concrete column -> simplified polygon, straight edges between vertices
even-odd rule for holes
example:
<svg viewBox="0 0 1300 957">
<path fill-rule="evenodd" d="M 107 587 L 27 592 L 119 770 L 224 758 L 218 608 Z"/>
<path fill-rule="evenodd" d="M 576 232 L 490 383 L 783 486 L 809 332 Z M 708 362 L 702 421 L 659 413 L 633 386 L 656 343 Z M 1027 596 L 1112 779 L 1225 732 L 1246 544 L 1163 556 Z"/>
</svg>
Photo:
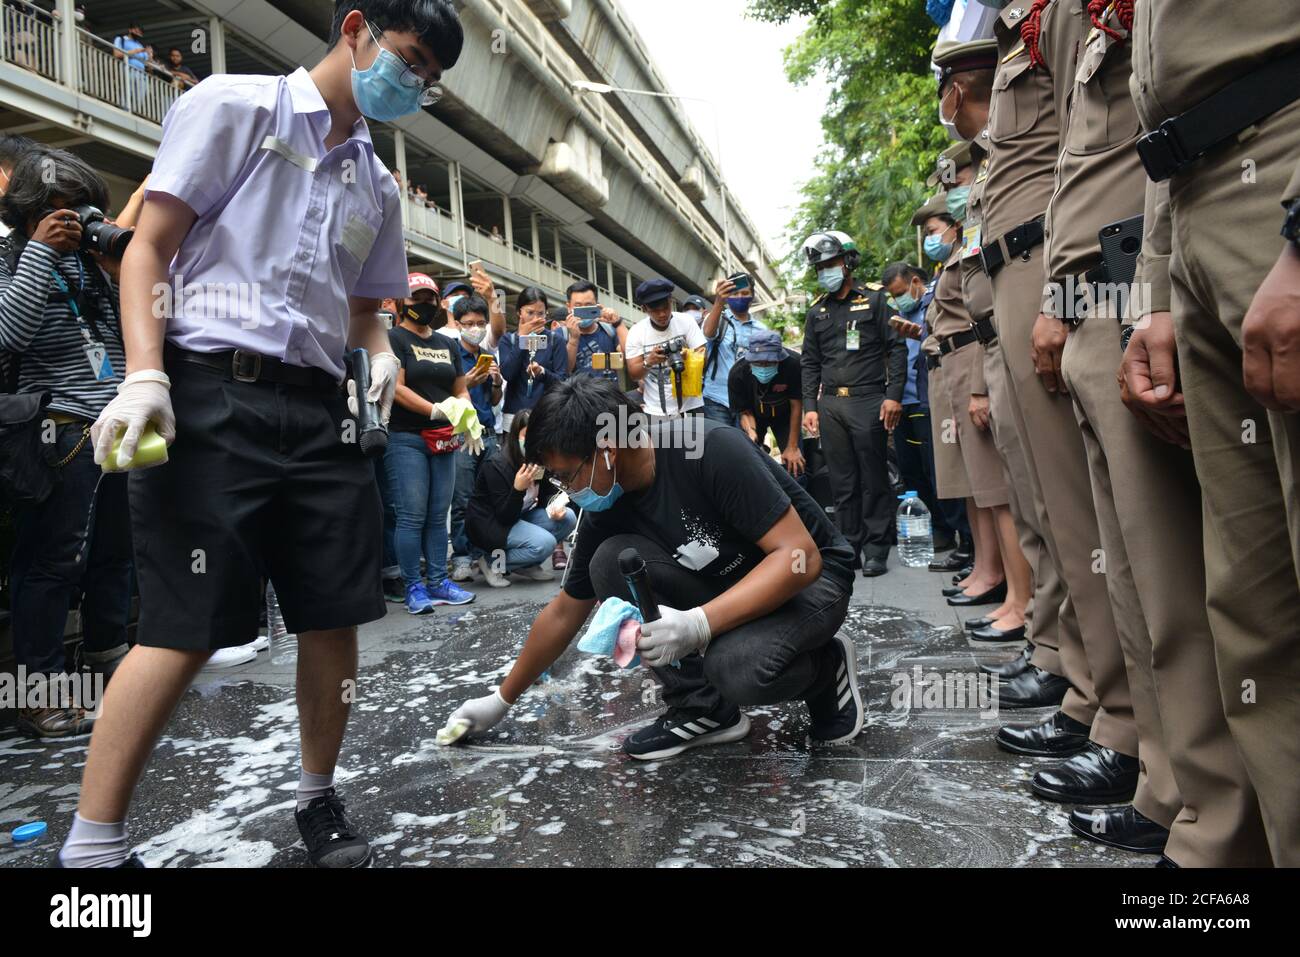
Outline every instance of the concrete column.
<svg viewBox="0 0 1300 957">
<path fill-rule="evenodd" d="M 626 275 L 626 297 L 629 303 L 634 303 L 634 288 L 632 275 L 629 271 Z"/>
<path fill-rule="evenodd" d="M 561 234 L 558 226 L 553 228 L 553 235 L 555 255 L 554 260 L 558 269 L 563 270 Z"/>
<path fill-rule="evenodd" d="M 502 198 L 504 221 L 504 236 L 506 251 L 506 264 L 514 271 L 518 271 L 516 266 L 513 239 L 513 223 L 512 212 L 509 197 L 503 194 Z"/>
<path fill-rule="evenodd" d="M 209 19 L 209 49 L 213 73 L 227 73 L 227 68 L 224 22 L 215 16 Z"/>
<path fill-rule="evenodd" d="M 614 266 L 611 260 L 606 260 L 606 279 L 607 277 L 606 288 L 612 293 L 616 293 L 614 275 Z"/>
<path fill-rule="evenodd" d="M 79 89 L 79 50 L 75 16 L 75 0 L 57 0 L 56 9 L 59 15 L 59 45 L 61 65 L 60 75 L 63 84 L 74 91 Z"/>
<path fill-rule="evenodd" d="M 408 180 L 406 154 L 405 135 L 403 129 L 392 127 L 394 141 L 395 157 L 395 166 L 401 177 L 402 184 L 399 190 L 400 205 L 404 224 L 409 222 L 409 214 L 407 190 Z"/>
<path fill-rule="evenodd" d="M 462 253 L 462 262 L 466 275 L 468 275 L 469 260 L 467 246 L 465 217 L 463 203 L 462 181 L 459 161 L 451 161 L 448 165 L 451 205 L 452 203 L 452 214 L 456 221 L 459 238 L 459 243 Z"/>
</svg>

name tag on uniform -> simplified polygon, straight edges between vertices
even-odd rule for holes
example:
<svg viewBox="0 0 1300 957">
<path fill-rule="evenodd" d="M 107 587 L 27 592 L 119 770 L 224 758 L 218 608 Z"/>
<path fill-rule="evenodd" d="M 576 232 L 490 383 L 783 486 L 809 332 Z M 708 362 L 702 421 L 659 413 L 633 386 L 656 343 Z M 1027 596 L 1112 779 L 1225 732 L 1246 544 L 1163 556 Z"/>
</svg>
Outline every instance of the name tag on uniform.
<svg viewBox="0 0 1300 957">
<path fill-rule="evenodd" d="M 864 303 L 859 305 L 851 305 L 849 311 L 851 312 L 868 311 L 871 307 L 871 303 Z"/>
<path fill-rule="evenodd" d="M 860 333 L 855 324 L 851 324 L 847 329 L 846 334 L 846 351 L 858 351 L 860 347 Z"/>
<path fill-rule="evenodd" d="M 966 259 L 980 254 L 981 230 L 981 225 L 977 223 L 964 226 L 963 235 L 964 247 L 963 245 L 962 259 Z"/>
<path fill-rule="evenodd" d="M 373 245 L 377 238 L 377 231 L 358 215 L 351 215 L 342 229 L 341 244 L 360 262 L 365 262 Z"/>
</svg>

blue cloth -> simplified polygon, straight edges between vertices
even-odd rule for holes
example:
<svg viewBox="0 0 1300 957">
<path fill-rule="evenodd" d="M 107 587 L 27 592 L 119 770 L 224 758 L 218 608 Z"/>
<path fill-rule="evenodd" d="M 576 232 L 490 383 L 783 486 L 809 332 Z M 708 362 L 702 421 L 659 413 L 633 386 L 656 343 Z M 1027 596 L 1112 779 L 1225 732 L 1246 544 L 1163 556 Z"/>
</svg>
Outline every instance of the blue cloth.
<svg viewBox="0 0 1300 957">
<path fill-rule="evenodd" d="M 481 384 L 468 389 L 471 401 L 477 413 L 479 421 L 483 427 L 484 433 L 489 434 L 494 432 L 495 420 L 492 399 L 492 382 L 490 377 Z M 463 372 L 467 374 L 473 369 L 481 353 L 493 354 L 491 350 L 481 349 L 477 352 L 472 352 L 466 347 L 463 339 L 458 339 L 461 356 Z"/>
<path fill-rule="evenodd" d="M 425 557 L 427 584 L 434 589 L 447 580 L 448 515 L 454 490 L 456 453 L 432 454 L 420 433 L 392 432 L 384 459 L 389 481 L 389 489 L 396 515 L 395 548 L 406 586 L 421 582 L 420 557 Z"/>
<path fill-rule="evenodd" d="M 549 517 L 544 507 L 536 507 L 521 514 L 520 519 L 510 530 L 507 537 L 506 558 L 506 570 L 510 571 L 537 566 L 550 557 L 559 541 L 571 534 L 578 521 L 572 509 L 566 509 L 564 518 L 557 522 Z"/>
<path fill-rule="evenodd" d="M 612 657 L 615 651 L 618 632 L 625 621 L 630 618 L 642 622 L 641 611 L 635 605 L 615 596 L 603 600 L 594 615 L 586 632 L 579 642 L 578 650 L 585 653 Z M 631 668 L 639 664 L 640 658 L 639 653 L 626 667 Z"/>
<path fill-rule="evenodd" d="M 931 19 L 941 28 L 947 25 L 950 19 L 956 0 L 927 0 L 926 10 Z"/>
<path fill-rule="evenodd" d="M 129 35 L 117 36 L 113 45 L 127 55 L 127 59 L 130 69 L 143 71 L 145 67 L 146 55 L 145 45 L 135 38 Z"/>
<path fill-rule="evenodd" d="M 909 383 L 915 380 L 917 403 L 928 408 L 928 368 L 926 356 L 920 351 L 921 342 L 915 342 L 916 350 L 912 349 L 913 343 L 909 339 Z M 928 308 L 934 297 L 938 279 L 933 279 L 929 284 L 915 311 L 906 317 L 923 327 L 923 338 L 930 334 L 925 319 Z M 904 405 L 908 404 L 905 398 Z"/>
<path fill-rule="evenodd" d="M 724 310 L 714 337 L 710 340 L 706 354 L 706 365 L 703 395 L 706 400 L 711 400 L 725 407 L 729 406 L 728 378 L 733 367 L 738 360 L 745 357 L 753 329 L 767 329 L 757 318 L 742 322 L 728 309 Z"/>
<path fill-rule="evenodd" d="M 540 399 L 546 388 L 567 378 L 568 361 L 567 356 L 567 330 L 558 327 L 547 332 L 547 348 L 536 354 L 535 361 L 546 370 L 546 374 L 534 380 L 531 395 L 528 390 L 528 376 L 529 352 L 522 348 L 517 333 L 507 333 L 498 343 L 498 361 L 501 373 L 507 382 L 504 405 L 504 412 L 511 415 L 534 407 Z"/>
</svg>

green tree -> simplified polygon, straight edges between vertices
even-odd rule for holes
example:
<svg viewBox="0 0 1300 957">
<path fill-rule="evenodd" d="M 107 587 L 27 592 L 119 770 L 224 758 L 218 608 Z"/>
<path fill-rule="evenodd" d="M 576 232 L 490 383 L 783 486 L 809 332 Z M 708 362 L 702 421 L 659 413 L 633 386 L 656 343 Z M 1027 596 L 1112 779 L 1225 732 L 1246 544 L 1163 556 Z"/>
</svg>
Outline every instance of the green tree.
<svg viewBox="0 0 1300 957">
<path fill-rule="evenodd" d="M 917 258 L 916 234 L 909 222 L 912 212 L 927 199 L 926 177 L 933 171 L 937 155 L 951 143 L 937 117 L 937 99 L 930 58 L 938 31 L 921 0 L 750 0 L 749 17 L 779 24 L 799 15 L 811 18 L 803 34 L 786 52 L 786 75 L 796 85 L 822 74 L 832 89 L 822 120 L 825 142 L 818 159 L 818 173 L 804 185 L 804 198 L 788 230 L 790 256 L 781 264 L 792 288 L 813 289 L 813 280 L 798 253 L 804 239 L 817 230 L 835 228 L 853 235 L 863 255 L 859 274 L 870 281 L 892 260 Z"/>
</svg>

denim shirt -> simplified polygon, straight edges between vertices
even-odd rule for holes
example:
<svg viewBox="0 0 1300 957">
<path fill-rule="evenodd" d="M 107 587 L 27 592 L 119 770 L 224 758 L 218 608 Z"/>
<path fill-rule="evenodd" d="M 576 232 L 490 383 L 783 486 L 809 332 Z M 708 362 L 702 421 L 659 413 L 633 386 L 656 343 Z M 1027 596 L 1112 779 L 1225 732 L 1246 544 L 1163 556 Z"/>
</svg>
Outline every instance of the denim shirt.
<svg viewBox="0 0 1300 957">
<path fill-rule="evenodd" d="M 729 309 L 724 307 L 714 338 L 709 341 L 709 347 L 706 353 L 706 365 L 703 394 L 705 398 L 727 407 L 729 401 L 728 378 L 735 363 L 746 355 L 753 330 L 767 328 L 757 318 L 742 322 Z"/>
<path fill-rule="evenodd" d="M 480 385 L 468 388 L 470 398 L 485 432 L 493 432 L 495 423 L 492 399 L 492 381 L 490 377 Z M 478 353 L 471 352 L 465 345 L 463 339 L 458 339 L 464 374 L 468 374 L 476 365 L 479 355 L 496 355 L 491 349 L 481 346 Z"/>
</svg>

